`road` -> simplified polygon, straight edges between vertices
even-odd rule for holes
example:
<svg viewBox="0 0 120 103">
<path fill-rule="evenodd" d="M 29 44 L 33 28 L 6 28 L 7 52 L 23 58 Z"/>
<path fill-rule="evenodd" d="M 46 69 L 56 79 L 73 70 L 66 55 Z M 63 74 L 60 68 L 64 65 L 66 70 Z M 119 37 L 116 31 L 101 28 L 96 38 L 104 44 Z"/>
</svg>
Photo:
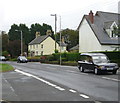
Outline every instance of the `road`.
<svg viewBox="0 0 120 103">
<path fill-rule="evenodd" d="M 115 103 L 113 101 L 118 101 L 118 96 L 119 98 L 118 92 L 119 88 L 118 83 L 119 82 L 118 77 L 119 71 L 116 76 L 109 73 L 98 75 L 96 75 L 92 73 L 87 71 L 86 73 L 81 73 L 75 65 L 75 67 L 71 66 L 63 66 L 47 64 L 35 63 L 23 63 L 9 62 L 5 62 L 12 65 L 15 69 L 15 71 L 10 72 L 2 73 L 2 99 L 10 101 L 91 101 L 95 103 L 102 103 L 102 101 L 112 101 L 111 103 Z"/>
</svg>

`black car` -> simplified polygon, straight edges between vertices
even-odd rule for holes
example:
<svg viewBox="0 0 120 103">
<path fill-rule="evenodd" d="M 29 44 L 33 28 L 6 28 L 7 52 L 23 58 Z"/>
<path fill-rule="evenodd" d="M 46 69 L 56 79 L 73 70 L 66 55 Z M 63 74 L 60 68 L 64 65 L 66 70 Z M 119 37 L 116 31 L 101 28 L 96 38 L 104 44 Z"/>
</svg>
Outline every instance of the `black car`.
<svg viewBox="0 0 120 103">
<path fill-rule="evenodd" d="M 26 57 L 24 56 L 20 56 L 17 58 L 17 62 L 20 63 L 27 63 L 28 61 Z"/>
<path fill-rule="evenodd" d="M 114 63 L 110 63 L 109 59 L 108 58 L 105 54 L 99 53 L 82 53 L 79 61 L 78 62 L 78 67 L 81 72 L 84 72 L 85 70 L 85 69 L 94 71 L 95 74 L 100 74 L 102 72 L 113 72 L 111 73 L 116 74 L 117 70 L 119 69 L 118 64 Z"/>
</svg>

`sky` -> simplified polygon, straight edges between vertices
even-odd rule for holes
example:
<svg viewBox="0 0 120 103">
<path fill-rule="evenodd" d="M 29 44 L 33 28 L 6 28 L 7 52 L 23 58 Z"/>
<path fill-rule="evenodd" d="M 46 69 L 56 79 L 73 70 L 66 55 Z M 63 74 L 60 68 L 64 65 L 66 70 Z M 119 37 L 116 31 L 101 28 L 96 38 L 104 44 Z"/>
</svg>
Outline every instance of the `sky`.
<svg viewBox="0 0 120 103">
<path fill-rule="evenodd" d="M 82 18 L 85 14 L 89 14 L 90 10 L 92 10 L 94 14 L 98 11 L 111 12 L 118 13 L 118 3 L 120 0 L 0 0 L 0 31 L 4 31 L 8 32 L 11 26 L 11 25 L 15 24 L 19 25 L 21 23 L 25 24 L 29 27 L 33 24 L 38 23 L 42 25 L 44 23 L 45 23 L 52 26 L 53 30 L 55 30 L 55 20 L 54 16 L 49 16 L 52 14 L 57 14 L 57 31 L 61 30 L 60 29 L 60 16 L 61 18 L 61 29 L 65 29 L 67 28 L 71 29 L 76 30 Z"/>
</svg>

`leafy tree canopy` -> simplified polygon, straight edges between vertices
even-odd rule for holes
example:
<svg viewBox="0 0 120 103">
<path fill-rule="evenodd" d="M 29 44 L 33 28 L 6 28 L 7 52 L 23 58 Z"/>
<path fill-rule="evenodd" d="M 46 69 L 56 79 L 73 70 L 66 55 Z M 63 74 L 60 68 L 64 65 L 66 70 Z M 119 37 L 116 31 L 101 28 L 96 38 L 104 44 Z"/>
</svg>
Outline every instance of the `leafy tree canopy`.
<svg viewBox="0 0 120 103">
<path fill-rule="evenodd" d="M 67 44 L 67 48 L 68 50 L 72 47 L 77 45 L 79 42 L 79 34 L 77 30 L 67 29 L 69 28 L 62 30 L 61 33 L 61 37 L 64 38 L 65 43 Z M 56 35 L 57 41 L 60 41 L 60 33 L 59 33 L 57 34 Z"/>
</svg>

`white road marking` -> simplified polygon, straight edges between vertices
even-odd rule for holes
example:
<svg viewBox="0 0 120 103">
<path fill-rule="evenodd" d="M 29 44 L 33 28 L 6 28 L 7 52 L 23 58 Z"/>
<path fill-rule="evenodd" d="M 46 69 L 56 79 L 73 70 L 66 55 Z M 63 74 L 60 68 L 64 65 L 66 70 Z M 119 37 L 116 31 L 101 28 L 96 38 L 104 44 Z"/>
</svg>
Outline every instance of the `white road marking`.
<svg viewBox="0 0 120 103">
<path fill-rule="evenodd" d="M 76 93 L 76 91 L 72 89 L 68 90 L 73 93 Z"/>
<path fill-rule="evenodd" d="M 15 91 L 8 81 L 4 78 L 5 81 L 8 85 L 9 83 L 9 87 L 14 93 Z M 16 93 L 15 95 L 17 97 L 18 97 Z"/>
<path fill-rule="evenodd" d="M 58 68 L 47 67 L 45 68 L 52 69 L 56 69 Z"/>
<path fill-rule="evenodd" d="M 74 73 L 78 73 L 76 71 L 66 70 L 65 71 Z"/>
<path fill-rule="evenodd" d="M 55 86 L 55 88 L 59 90 L 64 91 L 65 89 L 58 86 Z"/>
<path fill-rule="evenodd" d="M 47 64 L 41 64 L 43 65 L 47 65 L 57 67 L 65 67 L 74 68 L 78 68 L 75 66 L 69 66 L 59 65 Z"/>
<path fill-rule="evenodd" d="M 101 78 L 109 80 L 118 81 L 116 82 L 120 81 L 120 80 L 112 78 L 104 77 Z"/>
<path fill-rule="evenodd" d="M 23 74 L 30 77 L 31 76 L 33 75 L 30 74 L 25 72 L 15 69 L 15 71 Z"/>
<path fill-rule="evenodd" d="M 14 93 L 15 91 L 11 86 L 10 88 Z"/>
<path fill-rule="evenodd" d="M 79 95 L 82 97 L 88 99 L 89 97 L 89 96 L 82 94 Z"/>
<path fill-rule="evenodd" d="M 21 71 L 17 69 L 15 71 L 23 74 L 27 76 L 30 76 L 38 80 L 42 81 L 42 82 L 47 84 L 48 85 L 53 87 L 61 91 L 65 90 L 65 89 L 58 86 L 43 79 L 31 74 Z"/>
<path fill-rule="evenodd" d="M 87 73 L 79 73 L 85 75 L 90 75 Z"/>
</svg>

